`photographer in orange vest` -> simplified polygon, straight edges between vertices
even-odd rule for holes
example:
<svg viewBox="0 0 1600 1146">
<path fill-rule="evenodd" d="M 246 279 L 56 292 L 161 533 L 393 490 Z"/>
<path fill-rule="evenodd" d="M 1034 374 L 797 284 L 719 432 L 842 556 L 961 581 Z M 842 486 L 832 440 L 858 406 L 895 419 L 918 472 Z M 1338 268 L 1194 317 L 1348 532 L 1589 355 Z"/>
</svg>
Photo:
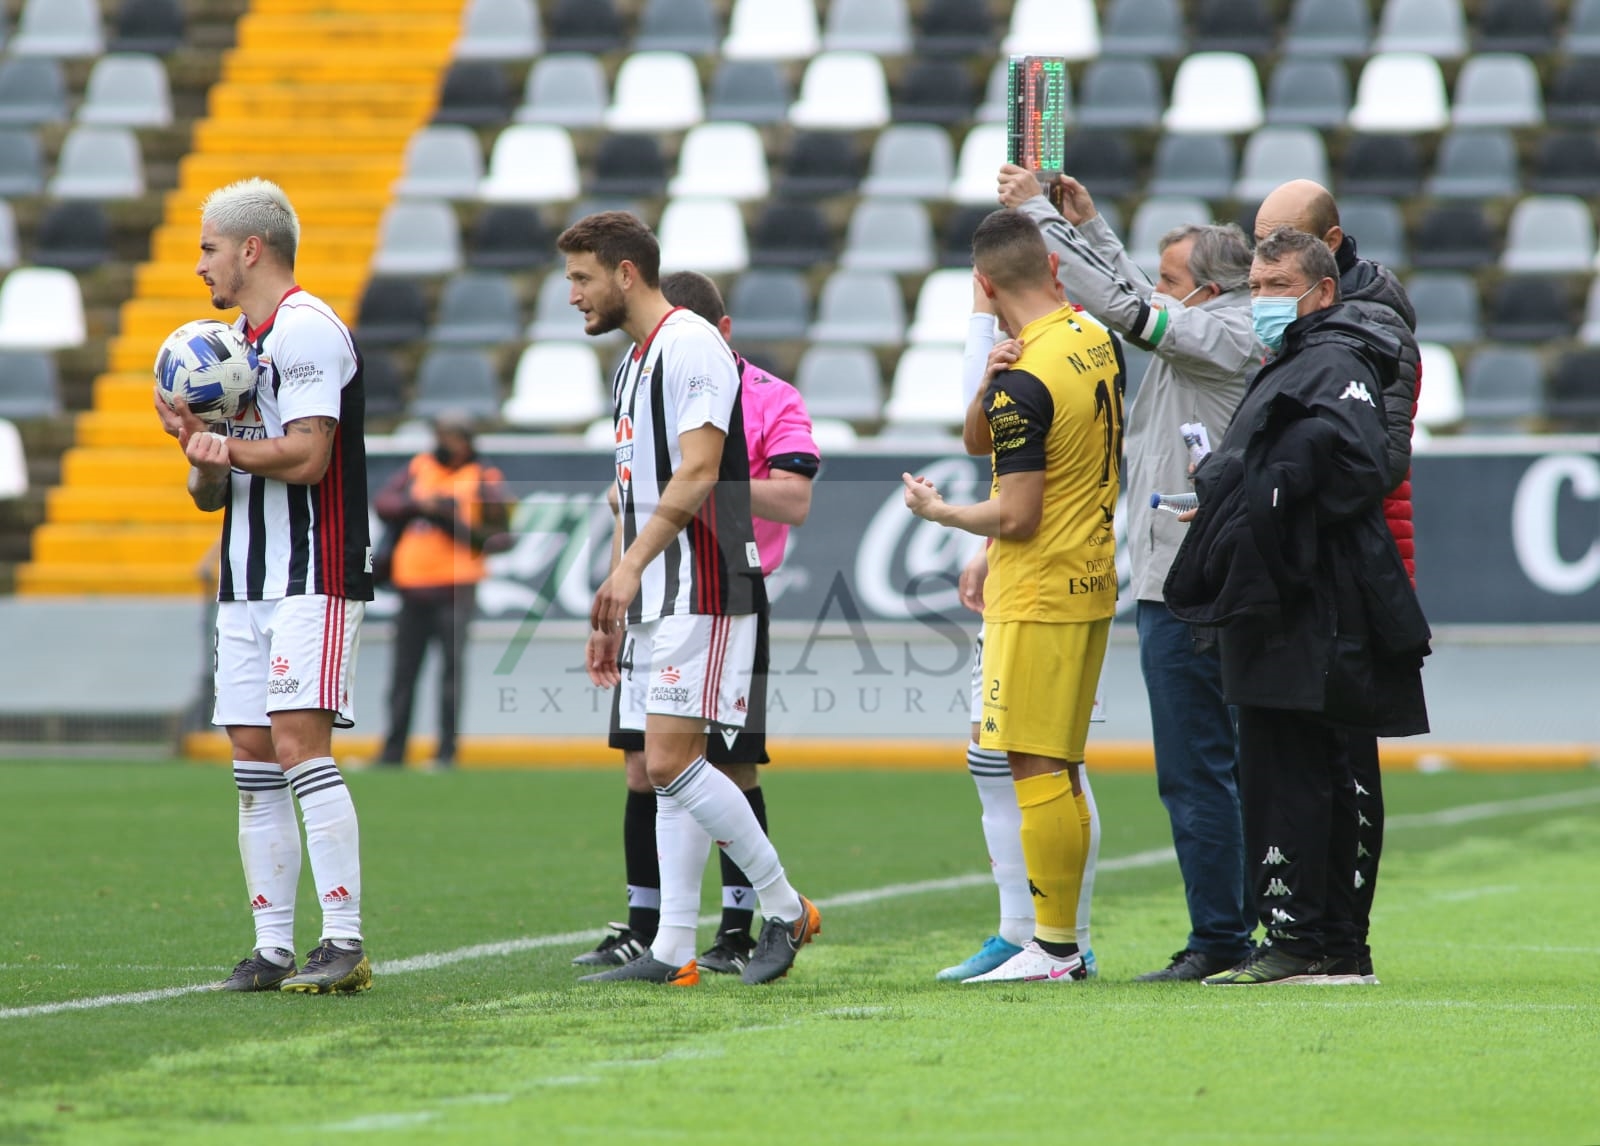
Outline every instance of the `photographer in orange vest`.
<svg viewBox="0 0 1600 1146">
<path fill-rule="evenodd" d="M 486 575 L 485 554 L 508 548 L 510 499 L 499 471 L 479 461 L 470 417 L 461 413 L 442 413 L 433 420 L 436 449 L 416 455 L 378 494 L 373 505 L 389 530 L 375 560 L 375 578 L 397 590 L 402 601 L 395 632 L 388 733 L 378 762 L 397 766 L 403 763 L 419 673 L 429 645 L 437 643 L 442 655 L 436 765 L 446 767 L 454 765 L 462 683 L 462 660 L 469 623 L 475 610 L 476 586 Z"/>
</svg>

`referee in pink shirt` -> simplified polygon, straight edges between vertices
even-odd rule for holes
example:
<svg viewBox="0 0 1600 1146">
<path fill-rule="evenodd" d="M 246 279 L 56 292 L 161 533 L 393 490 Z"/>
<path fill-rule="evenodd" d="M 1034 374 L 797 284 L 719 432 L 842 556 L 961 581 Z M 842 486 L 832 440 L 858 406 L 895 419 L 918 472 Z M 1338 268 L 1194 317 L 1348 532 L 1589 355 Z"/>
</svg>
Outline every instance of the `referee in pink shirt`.
<svg viewBox="0 0 1600 1146">
<path fill-rule="evenodd" d="M 783 562 L 790 527 L 804 524 L 810 510 L 813 482 L 821 463 L 804 400 L 794 387 L 736 355 L 741 377 L 741 398 L 749 461 L 754 534 L 764 576 L 770 576 Z M 660 916 L 660 877 L 655 834 L 655 790 L 645 771 L 644 733 L 619 729 L 617 695 L 614 689 L 609 745 L 624 752 L 627 792 L 623 834 L 629 912 L 627 923 L 612 923 L 613 933 L 572 961 L 578 966 L 622 966 L 651 947 Z M 757 766 L 769 762 L 765 741 L 765 711 L 770 652 L 770 607 L 760 612 L 748 712 L 742 729 L 711 727 L 707 743 L 707 760 L 727 774 L 744 793 L 764 832 L 768 826 Z M 742 971 L 756 942 L 751 933 L 756 896 L 745 874 L 721 851 L 723 917 L 714 941 L 697 959 L 700 971 L 738 975 Z M 732 322 L 716 284 L 701 273 L 686 271 L 664 275 L 661 288 L 669 303 L 690 310 L 717 327 L 725 339 L 731 338 Z M 624 672 L 632 666 L 618 661 Z"/>
</svg>

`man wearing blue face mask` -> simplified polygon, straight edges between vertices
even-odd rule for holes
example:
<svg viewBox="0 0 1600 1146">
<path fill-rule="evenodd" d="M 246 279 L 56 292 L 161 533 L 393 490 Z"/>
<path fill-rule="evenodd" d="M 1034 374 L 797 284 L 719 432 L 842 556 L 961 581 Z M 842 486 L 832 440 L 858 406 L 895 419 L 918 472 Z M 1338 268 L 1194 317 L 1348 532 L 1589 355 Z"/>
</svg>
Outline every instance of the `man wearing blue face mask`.
<svg viewBox="0 0 1600 1146">
<path fill-rule="evenodd" d="M 1233 722 L 1223 698 L 1220 667 L 1213 643 L 1198 647 L 1189 625 L 1171 615 L 1163 598 L 1162 585 L 1187 527 L 1150 505 L 1150 494 L 1186 490 L 1191 456 L 1181 427 L 1200 422 L 1213 442 L 1225 432 L 1263 351 L 1252 331 L 1247 281 L 1252 255 L 1238 227 L 1191 224 L 1171 230 L 1161 240 L 1157 282 L 1152 285 L 1130 259 L 1080 182 L 1064 176 L 1053 189 L 1060 211 L 1044 196 L 1033 173 L 1008 164 L 999 173 L 999 200 L 1032 219 L 1059 260 L 1058 276 L 1069 298 L 1130 343 L 1152 354 L 1152 361 L 1126 413 L 1126 513 L 1141 667 L 1149 699 L 1159 794 L 1169 814 L 1191 925 L 1186 941 L 1164 967 L 1139 976 L 1140 981 L 1194 981 L 1237 964 L 1249 951 L 1253 921 L 1246 909 L 1245 860 Z"/>
<path fill-rule="evenodd" d="M 1356 794 L 1348 747 L 1354 738 L 1427 732 L 1420 668 L 1431 637 L 1381 505 L 1389 487 L 1383 394 L 1399 368 L 1400 346 L 1394 336 L 1340 300 L 1339 267 L 1321 239 L 1284 226 L 1261 239 L 1250 273 L 1253 327 L 1273 355 L 1251 384 L 1220 444 L 1194 474 L 1200 505 L 1165 584 L 1167 603 L 1179 618 L 1218 629 L 1224 692 L 1238 712 L 1240 778 L 1249 874 L 1267 941 L 1238 966 L 1203 980 L 1210 985 L 1305 983 L 1360 984 L 1358 909 L 1350 876 L 1356 861 Z"/>
</svg>

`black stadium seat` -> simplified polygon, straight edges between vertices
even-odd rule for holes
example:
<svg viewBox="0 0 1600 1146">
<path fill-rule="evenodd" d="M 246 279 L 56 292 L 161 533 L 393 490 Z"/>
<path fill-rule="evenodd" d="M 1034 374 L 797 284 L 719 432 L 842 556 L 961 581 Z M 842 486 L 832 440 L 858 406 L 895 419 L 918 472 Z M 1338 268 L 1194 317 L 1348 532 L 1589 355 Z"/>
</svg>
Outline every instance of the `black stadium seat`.
<svg viewBox="0 0 1600 1146">
<path fill-rule="evenodd" d="M 664 195 L 668 175 L 666 163 L 656 137 L 649 135 L 614 132 L 603 137 L 595 156 L 594 174 L 586 189 L 592 194 L 604 196 L 654 198 Z"/>
<path fill-rule="evenodd" d="M 893 107 L 893 118 L 896 123 L 910 122 L 945 124 L 961 122 L 971 118 L 976 101 L 971 76 L 965 64 L 947 59 L 928 59 L 913 62 L 896 92 Z"/>
<path fill-rule="evenodd" d="M 1540 140 L 1528 181 L 1528 188 L 1536 193 L 1591 195 L 1600 184 L 1600 139 L 1593 131 L 1549 131 Z"/>
<path fill-rule="evenodd" d="M 456 123 L 472 125 L 503 124 L 509 119 L 513 96 L 501 67 L 493 60 L 454 60 L 442 83 L 438 107 L 433 118 L 433 123 Z"/>
<path fill-rule="evenodd" d="M 1422 161 L 1415 140 L 1403 134 L 1353 135 L 1347 143 L 1339 170 L 1337 194 L 1341 196 L 1353 194 L 1404 197 L 1415 195 L 1419 191 L 1422 178 Z"/>
<path fill-rule="evenodd" d="M 1095 195 L 1115 198 L 1130 194 L 1138 188 L 1138 172 L 1135 154 L 1126 133 L 1088 130 L 1076 132 L 1068 137 L 1065 146 L 1065 167 Z"/>
<path fill-rule="evenodd" d="M 765 208 L 751 232 L 750 262 L 752 266 L 793 267 L 807 268 L 827 263 L 833 258 L 832 240 L 826 220 L 818 207 L 806 202 L 775 200 Z"/>
<path fill-rule="evenodd" d="M 363 346 L 362 360 L 366 415 L 377 418 L 393 418 L 402 413 L 405 407 L 403 374 L 393 355 L 381 350 L 369 351 Z"/>
<path fill-rule="evenodd" d="M 1549 123 L 1591 126 L 1600 124 L 1600 69 L 1593 58 L 1570 59 L 1558 68 L 1546 86 L 1546 118 Z"/>
<path fill-rule="evenodd" d="M 1558 363 L 1551 376 L 1546 410 L 1549 417 L 1577 429 L 1593 429 L 1600 421 L 1600 348 L 1586 348 L 1566 354 Z"/>
<path fill-rule="evenodd" d="M 1191 49 L 1195 51 L 1227 51 L 1259 56 L 1268 54 L 1274 46 L 1276 23 L 1264 0 L 1203 0 L 1193 9 L 1194 15 Z"/>
<path fill-rule="evenodd" d="M 409 342 L 423 338 L 428 322 L 428 307 L 421 286 L 411 279 L 383 277 L 373 277 L 367 284 L 359 306 L 356 334 L 360 344 L 376 346 Z"/>
<path fill-rule="evenodd" d="M 926 0 L 917 29 L 916 44 L 917 55 L 969 56 L 986 54 L 995 42 L 994 27 L 987 0 Z"/>
<path fill-rule="evenodd" d="M 1480 203 L 1464 201 L 1440 204 L 1429 210 L 1417 225 L 1412 237 L 1412 263 L 1416 268 L 1476 270 L 1495 261 L 1496 255 L 1496 240 Z"/>
<path fill-rule="evenodd" d="M 949 267 L 971 265 L 972 259 L 971 239 L 974 232 L 985 217 L 992 212 L 993 207 L 986 205 L 970 205 L 960 207 L 952 212 L 944 228 L 940 256 L 941 265 Z"/>
<path fill-rule="evenodd" d="M 786 196 L 825 196 L 855 191 L 862 179 L 865 158 L 847 133 L 816 131 L 797 134 L 793 138 L 779 181 L 779 192 Z"/>
<path fill-rule="evenodd" d="M 624 46 L 623 22 L 612 0 L 562 0 L 547 17 L 547 50 L 553 52 L 586 52 L 599 55 L 619 50 Z"/>
<path fill-rule="evenodd" d="M 1504 278 L 1493 290 L 1487 308 L 1489 339 L 1503 342 L 1544 342 L 1571 339 L 1576 325 L 1570 293 L 1564 280 L 1558 277 L 1523 275 Z"/>
<path fill-rule="evenodd" d="M 1483 0 L 1474 24 L 1476 32 L 1476 50 L 1482 52 L 1512 52 L 1533 55 L 1549 54 L 1554 48 L 1556 28 L 1555 12 L 1548 0 Z"/>
<path fill-rule="evenodd" d="M 54 203 L 39 222 L 35 234 L 34 263 L 77 271 L 92 269 L 112 260 L 111 226 L 104 209 L 96 202 L 68 200 Z"/>
<path fill-rule="evenodd" d="M 485 207 L 477 216 L 472 226 L 467 264 L 476 269 L 517 271 L 541 265 L 553 257 L 553 236 L 534 207 L 523 204 L 498 204 Z"/>
<path fill-rule="evenodd" d="M 111 51 L 122 53 L 146 53 L 164 55 L 175 51 L 182 43 L 185 31 L 185 16 L 181 0 L 123 0 L 116 19 L 116 32 L 111 45 Z"/>
</svg>

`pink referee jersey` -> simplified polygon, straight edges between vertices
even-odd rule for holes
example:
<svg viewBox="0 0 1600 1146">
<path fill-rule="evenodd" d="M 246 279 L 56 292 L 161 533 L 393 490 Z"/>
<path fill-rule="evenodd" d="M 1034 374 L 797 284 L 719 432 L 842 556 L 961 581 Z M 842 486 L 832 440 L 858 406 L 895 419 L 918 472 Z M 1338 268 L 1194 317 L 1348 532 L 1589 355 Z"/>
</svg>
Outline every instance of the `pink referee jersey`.
<svg viewBox="0 0 1600 1146">
<path fill-rule="evenodd" d="M 821 455 L 813 437 L 811 421 L 800 393 L 789 383 L 774 376 L 740 357 L 742 398 L 751 480 L 765 480 L 775 467 L 814 477 Z M 764 576 L 773 573 L 783 562 L 789 526 L 754 517 L 753 524 Z"/>
</svg>

